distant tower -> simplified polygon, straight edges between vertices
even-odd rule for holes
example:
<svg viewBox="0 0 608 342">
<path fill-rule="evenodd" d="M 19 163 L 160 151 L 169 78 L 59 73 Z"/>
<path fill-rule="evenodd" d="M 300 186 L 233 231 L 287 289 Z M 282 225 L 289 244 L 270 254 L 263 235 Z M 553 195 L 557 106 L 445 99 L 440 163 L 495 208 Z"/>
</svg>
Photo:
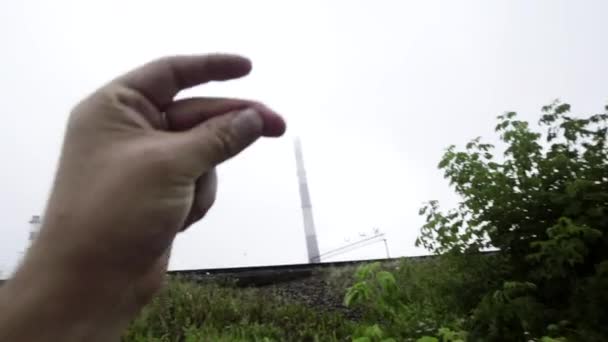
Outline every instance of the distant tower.
<svg viewBox="0 0 608 342">
<path fill-rule="evenodd" d="M 33 215 L 29 222 L 30 224 L 30 228 L 29 239 L 30 245 L 34 240 L 37 236 L 38 236 L 41 224 L 41 216 L 37 215 Z"/>
<path fill-rule="evenodd" d="M 320 256 L 317 239 L 314 222 L 311 203 L 308 186 L 300 139 L 296 138 L 294 141 L 294 146 L 297 168 L 297 172 L 299 184 L 299 188 L 304 227 L 306 239 L 307 250 L 309 263 L 320 262 Z"/>
<path fill-rule="evenodd" d="M 38 236 L 40 231 L 40 228 L 42 223 L 42 219 L 40 215 L 33 215 L 29 221 L 27 222 L 30 224 L 30 228 L 28 236 L 28 240 L 29 244 L 26 248 L 26 249 L 20 252 L 20 260 L 18 261 L 18 265 L 22 263 L 27 251 L 31 246 L 34 241 Z"/>
</svg>

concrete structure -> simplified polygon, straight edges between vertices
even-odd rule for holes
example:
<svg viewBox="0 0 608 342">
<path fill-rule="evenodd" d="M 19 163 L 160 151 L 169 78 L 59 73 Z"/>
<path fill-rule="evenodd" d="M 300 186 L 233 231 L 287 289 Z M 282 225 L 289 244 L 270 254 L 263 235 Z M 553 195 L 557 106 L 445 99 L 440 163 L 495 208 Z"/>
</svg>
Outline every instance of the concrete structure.
<svg viewBox="0 0 608 342">
<path fill-rule="evenodd" d="M 309 263 L 321 262 L 320 256 L 315 228 L 314 220 L 312 211 L 312 207 L 304 164 L 301 142 L 299 138 L 294 139 L 294 146 L 297 168 L 297 172 L 303 219 L 305 234 L 308 259 Z"/>
</svg>

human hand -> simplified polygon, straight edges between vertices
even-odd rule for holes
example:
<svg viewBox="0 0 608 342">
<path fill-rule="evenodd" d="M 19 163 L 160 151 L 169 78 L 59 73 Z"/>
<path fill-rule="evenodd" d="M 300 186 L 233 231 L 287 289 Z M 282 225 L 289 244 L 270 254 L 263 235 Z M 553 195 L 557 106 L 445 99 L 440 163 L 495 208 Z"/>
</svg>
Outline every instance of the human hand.
<svg viewBox="0 0 608 342">
<path fill-rule="evenodd" d="M 174 101 L 174 97 L 180 90 L 210 81 L 231 79 L 246 75 L 252 67 L 247 59 L 230 55 L 207 55 L 164 58 L 150 63 L 110 82 L 77 105 L 70 116 L 58 169 L 39 237 L 29 252 L 24 265 L 15 277 L 28 272 L 48 272 L 51 279 L 61 278 L 60 284 L 75 282 L 98 289 L 94 283 L 105 282 L 103 291 L 121 295 L 120 302 L 134 312 L 147 302 L 161 284 L 171 244 L 177 233 L 203 217 L 214 201 L 216 185 L 215 166 L 240 152 L 262 136 L 281 136 L 286 128 L 283 119 L 265 106 L 251 101 L 217 98 L 196 98 Z"/>
</svg>

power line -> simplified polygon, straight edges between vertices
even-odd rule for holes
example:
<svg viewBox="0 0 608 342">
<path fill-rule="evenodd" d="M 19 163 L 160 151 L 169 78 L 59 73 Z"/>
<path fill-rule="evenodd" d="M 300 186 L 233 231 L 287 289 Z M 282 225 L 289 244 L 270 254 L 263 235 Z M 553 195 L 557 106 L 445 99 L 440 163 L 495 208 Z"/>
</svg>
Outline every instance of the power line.
<svg viewBox="0 0 608 342">
<path fill-rule="evenodd" d="M 350 248 L 354 247 L 359 248 L 364 246 L 357 246 L 367 242 L 382 237 L 386 236 L 385 235 L 384 233 L 380 233 L 370 237 L 351 243 L 329 251 L 323 253 L 314 258 L 314 260 L 319 261 L 320 261 L 322 257 L 326 257 L 329 255 L 334 254 L 340 252 L 345 252 Z M 373 243 L 377 242 L 379 241 L 373 241 L 375 242 Z"/>
</svg>

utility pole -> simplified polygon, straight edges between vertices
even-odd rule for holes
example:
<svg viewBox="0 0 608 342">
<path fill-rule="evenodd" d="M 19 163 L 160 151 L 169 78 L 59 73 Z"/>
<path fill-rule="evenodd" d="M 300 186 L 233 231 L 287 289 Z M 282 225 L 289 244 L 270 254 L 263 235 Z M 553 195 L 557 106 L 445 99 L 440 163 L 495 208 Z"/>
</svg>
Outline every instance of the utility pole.
<svg viewBox="0 0 608 342">
<path fill-rule="evenodd" d="M 384 242 L 385 252 L 386 250 L 386 255 L 387 259 L 391 259 L 390 258 L 389 250 L 387 240 L 388 239 L 384 238 L 381 240 Z"/>
</svg>

